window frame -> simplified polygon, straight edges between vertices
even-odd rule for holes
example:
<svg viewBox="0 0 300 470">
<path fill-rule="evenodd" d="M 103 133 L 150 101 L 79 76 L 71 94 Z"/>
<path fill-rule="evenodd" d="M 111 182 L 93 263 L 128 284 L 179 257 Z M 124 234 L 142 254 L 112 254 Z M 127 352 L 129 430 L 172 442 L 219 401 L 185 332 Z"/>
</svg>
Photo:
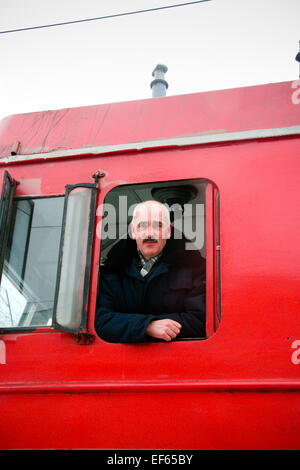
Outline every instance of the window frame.
<svg viewBox="0 0 300 470">
<path fill-rule="evenodd" d="M 94 239 L 94 227 L 96 211 L 96 203 L 98 191 L 98 179 L 95 177 L 95 183 L 79 183 L 65 186 L 65 193 L 61 194 L 51 195 L 51 198 L 64 197 L 64 204 L 62 222 L 60 236 L 56 281 L 54 304 L 52 315 L 52 320 L 50 325 L 43 325 L 2 327 L 0 324 L 0 333 L 4 333 L 33 332 L 37 330 L 49 331 L 57 329 L 71 333 L 80 333 L 85 332 L 87 328 L 88 310 L 87 305 L 89 293 L 92 262 L 92 251 Z M 68 196 L 72 190 L 80 187 L 91 189 L 91 195 L 89 209 L 90 209 L 87 239 L 87 249 L 84 278 L 84 289 L 81 310 L 80 324 L 79 328 L 74 329 L 65 327 L 59 324 L 56 319 L 57 295 L 59 287 L 62 261 L 63 245 L 63 235 L 64 235 L 67 210 Z M 10 213 L 5 214 L 5 223 L 3 223 L 3 229 L 6 237 L 5 244 L 2 245 L 3 257 L 3 263 L 0 272 L 0 283 L 4 265 L 4 261 L 7 244 L 11 227 L 11 223 L 13 200 L 32 200 L 50 198 L 46 195 L 36 196 L 22 196 L 14 198 L 15 187 L 18 183 L 9 175 L 9 182 L 14 188 L 10 195 L 9 206 Z M 4 184 L 8 173 L 6 169 L 4 173 L 3 184 L 1 194 L 4 194 Z"/>
<path fill-rule="evenodd" d="M 217 185 L 212 181 L 206 178 L 191 178 L 171 180 L 137 182 L 128 184 L 117 185 L 107 191 L 103 198 L 102 205 L 104 206 L 107 201 L 107 197 L 110 192 L 115 190 L 117 191 L 123 186 L 127 187 L 132 186 L 133 192 L 135 186 L 149 185 L 153 184 L 168 183 L 169 186 L 174 186 L 177 182 L 189 184 L 193 182 L 205 183 L 205 202 L 204 206 L 205 236 L 206 274 L 206 285 L 205 289 L 206 295 L 206 337 L 196 338 L 181 338 L 172 342 L 193 341 L 202 341 L 208 339 L 215 334 L 219 327 L 221 320 L 221 287 L 220 260 L 221 256 L 220 235 L 220 194 Z M 101 236 L 100 245 L 98 280 L 97 295 L 96 304 L 99 295 L 101 295 L 100 286 L 102 247 L 102 236 Z M 100 217 L 103 218 L 104 211 Z M 102 235 L 102 231 L 103 227 L 101 227 L 101 235 Z"/>
<path fill-rule="evenodd" d="M 205 221 L 206 223 L 206 330 L 207 338 L 211 337 L 217 330 L 220 324 L 221 318 L 221 300 L 220 295 L 221 291 L 220 282 L 221 282 L 220 275 L 220 205 L 219 191 L 214 183 L 210 182 L 206 187 Z"/>
<path fill-rule="evenodd" d="M 10 174 L 6 169 L 3 175 L 3 180 L 1 189 L 0 208 L 0 284 L 1 281 L 7 244 L 11 222 L 12 213 L 13 207 L 13 201 L 14 197 L 15 189 L 18 183 Z M 7 183 L 9 185 L 8 196 L 5 201 L 5 192 Z"/>
<path fill-rule="evenodd" d="M 92 262 L 92 253 L 94 237 L 94 231 L 98 185 L 97 183 L 79 183 L 72 185 L 66 185 L 61 235 L 57 273 L 55 294 L 52 321 L 52 328 L 75 334 L 76 333 L 87 333 L 88 309 L 88 302 L 90 287 L 90 282 Z M 89 218 L 88 230 L 87 247 L 85 268 L 83 294 L 79 326 L 75 328 L 71 326 L 64 326 L 57 320 L 57 310 L 59 295 L 61 276 L 63 261 L 64 243 L 64 239 L 66 228 L 66 223 L 68 211 L 68 204 L 70 193 L 76 188 L 86 188 L 91 189 L 91 194 Z"/>
</svg>

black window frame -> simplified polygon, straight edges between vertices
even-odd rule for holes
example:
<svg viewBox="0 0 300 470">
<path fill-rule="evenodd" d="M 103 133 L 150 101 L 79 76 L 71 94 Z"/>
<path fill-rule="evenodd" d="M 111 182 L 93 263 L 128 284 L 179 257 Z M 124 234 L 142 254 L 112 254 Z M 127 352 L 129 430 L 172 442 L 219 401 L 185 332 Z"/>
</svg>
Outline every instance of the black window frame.
<svg viewBox="0 0 300 470">
<path fill-rule="evenodd" d="M 12 212 L 13 208 L 13 201 L 16 185 L 17 187 L 18 182 L 11 176 L 7 170 L 4 171 L 2 186 L 1 190 L 0 207 L 0 284 L 1 280 L 4 263 L 5 256 L 7 244 L 11 223 Z M 7 186 L 8 188 L 8 194 L 5 195 Z"/>
</svg>

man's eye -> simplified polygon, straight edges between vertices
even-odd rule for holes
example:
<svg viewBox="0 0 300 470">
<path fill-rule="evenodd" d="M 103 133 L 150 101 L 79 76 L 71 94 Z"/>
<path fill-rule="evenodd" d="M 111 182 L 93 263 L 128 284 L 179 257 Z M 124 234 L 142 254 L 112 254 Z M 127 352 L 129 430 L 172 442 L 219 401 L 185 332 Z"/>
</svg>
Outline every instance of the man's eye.
<svg viewBox="0 0 300 470">
<path fill-rule="evenodd" d="M 156 222 L 153 222 L 153 228 L 155 229 L 162 228 L 162 222 L 158 221 L 154 221 Z"/>
<path fill-rule="evenodd" d="M 138 224 L 138 228 L 140 229 L 144 229 L 147 228 L 147 223 L 145 222 L 141 222 Z"/>
</svg>

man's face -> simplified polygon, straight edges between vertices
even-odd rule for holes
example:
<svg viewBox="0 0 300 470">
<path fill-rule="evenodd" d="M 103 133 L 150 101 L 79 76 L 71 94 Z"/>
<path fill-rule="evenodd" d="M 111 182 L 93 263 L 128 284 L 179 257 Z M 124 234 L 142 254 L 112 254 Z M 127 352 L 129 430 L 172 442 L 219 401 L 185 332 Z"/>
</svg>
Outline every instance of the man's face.
<svg viewBox="0 0 300 470">
<path fill-rule="evenodd" d="M 139 207 L 137 212 L 131 225 L 132 235 L 134 239 L 136 239 L 137 246 L 140 251 L 146 260 L 158 255 L 163 249 L 166 243 L 166 241 L 170 236 L 170 227 L 164 209 L 161 204 L 153 202 L 148 203 L 146 202 Z"/>
</svg>

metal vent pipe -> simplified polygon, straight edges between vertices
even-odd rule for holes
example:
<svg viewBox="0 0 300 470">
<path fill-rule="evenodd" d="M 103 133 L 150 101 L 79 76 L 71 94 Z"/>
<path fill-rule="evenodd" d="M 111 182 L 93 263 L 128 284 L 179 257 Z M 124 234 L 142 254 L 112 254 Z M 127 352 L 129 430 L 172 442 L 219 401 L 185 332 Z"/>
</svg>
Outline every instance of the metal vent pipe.
<svg viewBox="0 0 300 470">
<path fill-rule="evenodd" d="M 164 75 L 167 71 L 168 69 L 166 65 L 162 64 L 158 64 L 155 68 L 152 73 L 153 78 L 155 79 L 151 82 L 150 86 L 152 90 L 152 97 L 161 97 L 166 96 L 166 91 L 168 87 L 168 83 L 165 79 L 165 75 Z"/>
<path fill-rule="evenodd" d="M 300 63 L 300 40 L 299 43 L 299 51 L 296 56 L 295 59 L 297 61 Z M 300 64 L 299 66 L 299 79 L 300 77 Z"/>
</svg>

